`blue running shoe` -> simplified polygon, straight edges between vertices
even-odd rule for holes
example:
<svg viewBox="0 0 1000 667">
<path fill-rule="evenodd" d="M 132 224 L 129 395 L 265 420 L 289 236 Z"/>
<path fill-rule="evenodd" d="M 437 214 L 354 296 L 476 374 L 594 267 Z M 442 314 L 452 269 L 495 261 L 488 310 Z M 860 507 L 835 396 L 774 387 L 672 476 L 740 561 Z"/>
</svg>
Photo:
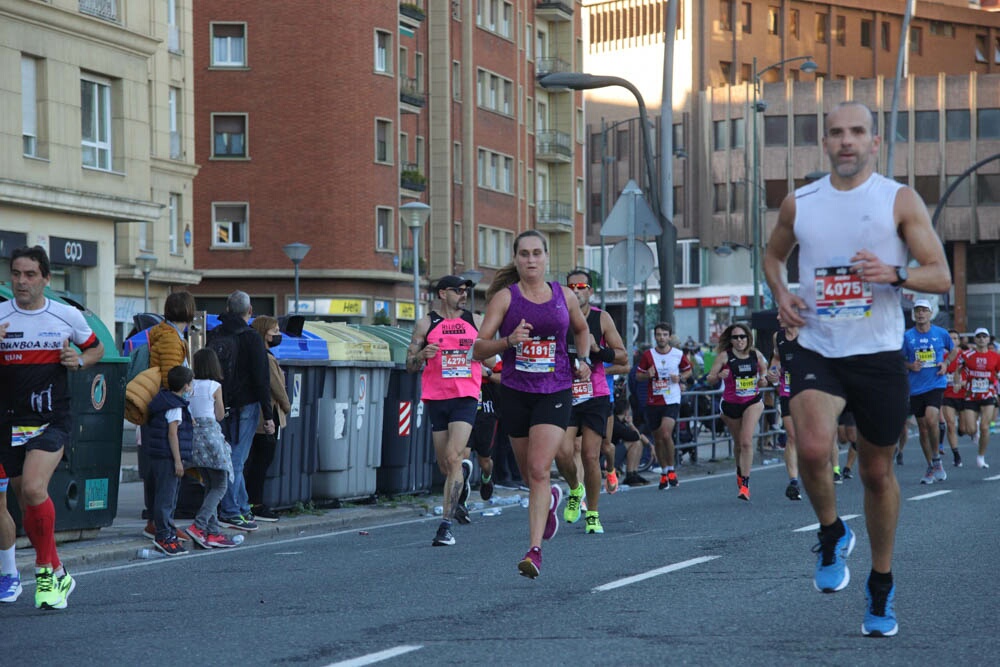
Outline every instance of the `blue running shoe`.
<svg viewBox="0 0 1000 667">
<path fill-rule="evenodd" d="M 833 593 L 843 589 L 850 583 L 850 573 L 845 560 L 852 552 L 856 542 L 855 534 L 845 522 L 845 534 L 835 541 L 831 539 L 825 539 L 821 530 L 818 534 L 819 542 L 813 549 L 817 556 L 817 562 L 814 580 L 814 585 L 817 590 L 824 593 Z"/>
<path fill-rule="evenodd" d="M 869 637 L 888 637 L 896 635 L 898 631 L 897 619 L 893 608 L 895 588 L 894 584 L 888 592 L 876 595 L 871 592 L 870 587 L 866 583 L 865 590 L 867 607 L 862 628 L 863 635 Z"/>
<path fill-rule="evenodd" d="M 0 602 L 11 603 L 15 602 L 23 591 L 19 574 L 16 572 L 12 574 L 6 574 L 0 575 Z"/>
</svg>

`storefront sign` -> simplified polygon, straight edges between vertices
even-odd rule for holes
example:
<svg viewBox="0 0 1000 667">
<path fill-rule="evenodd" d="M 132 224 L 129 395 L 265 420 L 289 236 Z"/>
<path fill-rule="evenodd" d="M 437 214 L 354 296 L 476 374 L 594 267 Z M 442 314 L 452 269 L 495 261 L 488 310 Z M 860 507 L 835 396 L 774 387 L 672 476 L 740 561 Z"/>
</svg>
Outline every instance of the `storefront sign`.
<svg viewBox="0 0 1000 667">
<path fill-rule="evenodd" d="M 397 320 L 415 320 L 415 310 L 413 302 L 396 302 L 396 316 Z"/>
<path fill-rule="evenodd" d="M 716 297 L 707 297 L 699 299 L 702 307 L 736 307 L 747 304 L 747 296 L 718 296 Z"/>
<path fill-rule="evenodd" d="M 49 243 L 51 264 L 56 265 L 89 266 L 97 266 L 97 242 L 57 237 L 50 237 Z"/>
</svg>

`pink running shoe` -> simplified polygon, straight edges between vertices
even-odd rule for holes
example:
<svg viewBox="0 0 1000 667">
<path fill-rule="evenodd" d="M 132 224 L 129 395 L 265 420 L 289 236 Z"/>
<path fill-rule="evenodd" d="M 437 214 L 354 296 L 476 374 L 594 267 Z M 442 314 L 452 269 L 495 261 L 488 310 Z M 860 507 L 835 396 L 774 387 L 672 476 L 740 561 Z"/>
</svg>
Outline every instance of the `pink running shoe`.
<svg viewBox="0 0 1000 667">
<path fill-rule="evenodd" d="M 523 559 L 519 562 L 518 567 L 519 573 L 523 576 L 533 579 L 539 576 L 542 558 L 540 547 L 532 547 L 525 555 Z"/>
<path fill-rule="evenodd" d="M 562 499 L 562 489 L 557 485 L 551 485 L 551 497 L 552 499 L 550 507 L 549 514 L 543 535 L 543 539 L 548 540 L 555 536 L 559 527 L 559 521 L 557 515 L 557 511 Z"/>
</svg>

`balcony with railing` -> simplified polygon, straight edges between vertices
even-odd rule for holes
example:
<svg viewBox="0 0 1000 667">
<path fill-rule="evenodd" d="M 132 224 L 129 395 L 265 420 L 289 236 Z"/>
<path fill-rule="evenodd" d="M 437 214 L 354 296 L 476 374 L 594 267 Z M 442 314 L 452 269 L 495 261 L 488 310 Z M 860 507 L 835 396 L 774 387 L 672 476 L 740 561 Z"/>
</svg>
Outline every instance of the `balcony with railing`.
<svg viewBox="0 0 1000 667">
<path fill-rule="evenodd" d="M 572 233 L 574 223 L 571 203 L 554 200 L 543 200 L 536 203 L 536 226 L 539 230 L 551 232 Z"/>
<path fill-rule="evenodd" d="M 418 164 L 410 163 L 402 165 L 400 176 L 400 187 L 411 192 L 423 192 L 426 188 L 426 179 L 420 170 Z"/>
<path fill-rule="evenodd" d="M 426 94 L 422 89 L 419 79 L 402 76 L 400 76 L 400 94 L 401 110 L 405 113 L 418 113 L 426 104 Z"/>
<path fill-rule="evenodd" d="M 400 2 L 399 9 L 401 22 L 406 23 L 409 27 L 416 28 L 426 19 L 426 13 L 422 6 L 422 2 L 417 2 L 410 0 L 408 1 Z"/>
<path fill-rule="evenodd" d="M 85 14 L 116 23 L 119 21 L 118 14 L 118 0 L 79 0 L 79 12 Z"/>
<path fill-rule="evenodd" d="M 566 2 L 543 0 L 536 1 L 535 15 L 536 17 L 552 21 L 573 21 L 573 10 L 572 3 Z"/>
<path fill-rule="evenodd" d="M 566 72 L 572 71 L 572 66 L 569 62 L 557 57 L 541 57 L 536 60 L 535 69 L 535 74 L 536 78 L 540 78 L 551 73 Z"/>
<path fill-rule="evenodd" d="M 573 153 L 571 137 L 568 133 L 556 130 L 537 130 L 535 137 L 535 148 L 536 158 L 547 162 L 566 163 L 571 162 Z"/>
</svg>

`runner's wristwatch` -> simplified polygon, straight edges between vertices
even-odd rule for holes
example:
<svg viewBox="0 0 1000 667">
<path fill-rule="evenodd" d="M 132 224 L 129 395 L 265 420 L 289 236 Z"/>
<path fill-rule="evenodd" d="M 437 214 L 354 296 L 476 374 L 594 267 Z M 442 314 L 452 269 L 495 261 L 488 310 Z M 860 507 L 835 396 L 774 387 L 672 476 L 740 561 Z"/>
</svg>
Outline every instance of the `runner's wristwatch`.
<svg viewBox="0 0 1000 667">
<path fill-rule="evenodd" d="M 908 277 L 908 272 L 905 266 L 901 266 L 895 267 L 896 280 L 890 284 L 894 287 L 900 286 L 907 281 Z"/>
</svg>

